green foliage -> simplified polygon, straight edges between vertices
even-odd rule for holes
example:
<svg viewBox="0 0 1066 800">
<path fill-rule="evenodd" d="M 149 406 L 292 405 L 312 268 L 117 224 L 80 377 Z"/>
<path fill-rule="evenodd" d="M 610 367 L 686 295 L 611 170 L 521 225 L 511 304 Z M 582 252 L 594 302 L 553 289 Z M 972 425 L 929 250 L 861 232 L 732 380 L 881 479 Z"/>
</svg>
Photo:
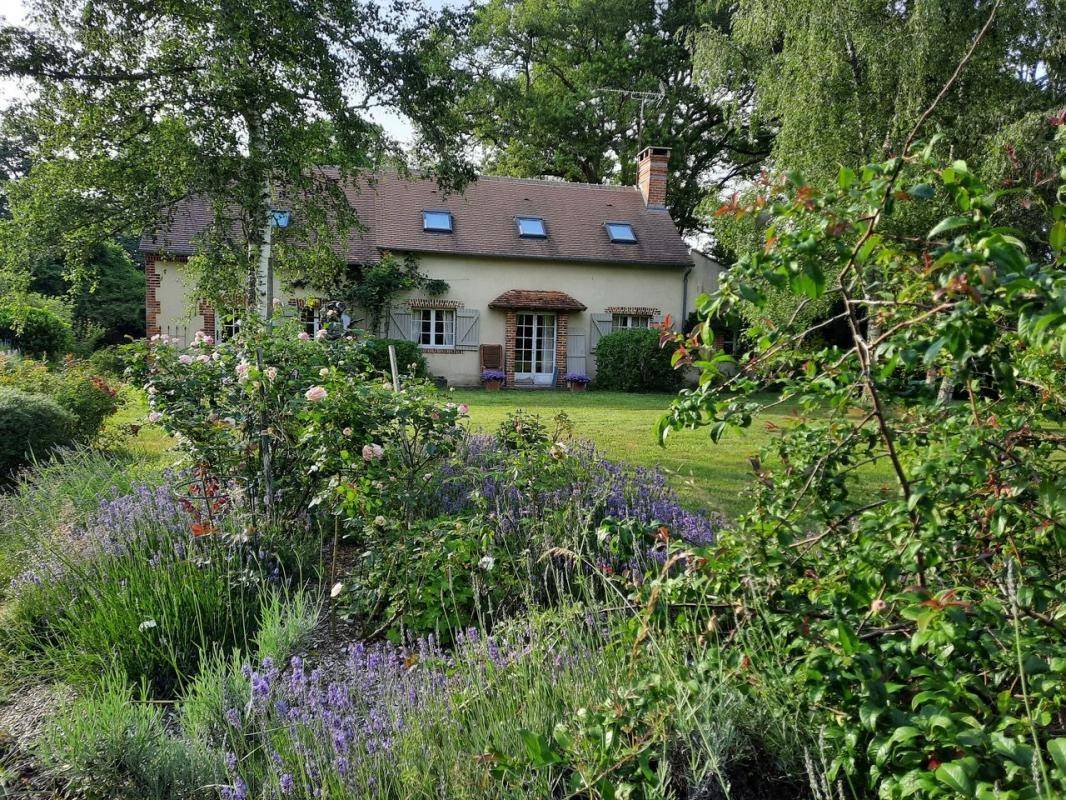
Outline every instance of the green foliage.
<svg viewBox="0 0 1066 800">
<path fill-rule="evenodd" d="M 367 360 L 370 368 L 374 371 L 391 376 L 391 368 L 388 350 L 390 345 L 395 347 L 397 356 L 397 367 L 402 375 L 409 375 L 416 378 L 425 378 L 429 374 L 424 354 L 417 343 L 405 340 L 369 338 L 362 342 L 362 354 Z"/>
<path fill-rule="evenodd" d="M 460 102 L 494 172 L 522 177 L 553 175 L 577 182 L 636 184 L 636 154 L 648 144 L 671 148 L 667 202 L 677 227 L 690 231 L 699 224 L 696 208 L 704 197 L 719 188 L 705 180 L 710 171 L 721 177 L 749 174 L 767 152 L 767 137 L 738 119 L 729 120 L 722 102 L 711 98 L 692 80 L 693 60 L 687 37 L 713 19 L 728 20 L 728 13 L 700 3 L 671 3 L 660 8 L 633 0 L 583 0 L 569 4 L 539 0 L 494 0 L 476 5 L 466 47 L 478 68 Z M 656 100 L 643 100 L 629 92 L 663 93 Z"/>
<path fill-rule="evenodd" d="M 672 366 L 670 350 L 661 349 L 658 330 L 653 329 L 629 329 L 612 332 L 601 338 L 595 347 L 596 367 L 595 389 L 637 392 L 676 391 L 681 382 L 681 373 Z"/>
<path fill-rule="evenodd" d="M 414 289 L 422 289 L 432 296 L 442 294 L 448 290 L 448 284 L 442 280 L 429 278 L 419 272 L 418 257 L 412 254 L 400 256 L 385 252 L 377 262 L 365 265 L 360 269 L 358 277 L 353 284 L 342 286 L 340 290 L 346 292 L 355 306 L 367 311 L 367 328 L 374 334 L 380 333 L 392 302 L 398 294 Z"/>
<path fill-rule="evenodd" d="M 69 323 L 51 311 L 16 302 L 6 302 L 0 305 L 0 340 L 28 355 L 40 357 L 58 356 L 67 351 L 73 344 L 73 334 Z"/>
<path fill-rule="evenodd" d="M 146 688 L 134 690 L 119 672 L 105 672 L 98 686 L 88 695 L 78 698 L 37 747 L 46 769 L 88 798 L 128 800 L 159 800 L 208 798 L 216 795 L 207 786 L 221 775 L 220 762 L 204 749 L 173 737 L 168 731 L 162 708 L 151 703 Z"/>
<path fill-rule="evenodd" d="M 27 393 L 17 389 L 0 387 L 0 482 L 6 482 L 12 479 L 17 471 L 35 461 L 43 461 L 58 447 L 71 444 L 77 420 L 53 400 L 43 395 Z"/>
<path fill-rule="evenodd" d="M 103 376 L 120 380 L 126 377 L 126 371 L 138 360 L 137 355 L 145 350 L 142 342 L 131 342 L 126 344 L 107 345 L 93 352 L 88 361 L 90 368 L 97 373 Z M 143 383 L 145 375 L 131 376 L 136 383 Z"/>
<path fill-rule="evenodd" d="M 46 364 L 25 359 L 0 361 L 0 386 L 17 387 L 27 391 L 48 396 L 73 415 L 75 422 L 72 433 L 73 440 L 80 443 L 88 443 L 96 437 L 107 418 L 115 412 L 118 406 L 117 393 L 105 380 L 93 374 L 80 363 L 69 361 L 52 369 Z"/>
<path fill-rule="evenodd" d="M 726 276 L 718 296 L 699 300 L 705 319 L 743 301 L 762 306 L 761 283 L 804 297 L 834 296 L 842 303 L 851 334 L 848 345 L 795 354 L 809 327 L 755 325 L 753 352 L 740 361 L 738 377 L 721 385 L 704 363 L 704 382 L 680 396 L 660 427 L 707 426 L 716 441 L 729 426 L 750 426 L 763 407 L 752 393 L 775 380 L 808 411 L 795 426 L 783 431 L 767 452 L 782 467 L 770 469 L 757 460 L 753 509 L 713 548 L 678 555 L 690 568 L 650 589 L 657 621 L 735 641 L 754 629 L 770 632 L 770 648 L 722 650 L 729 664 L 752 670 L 752 690 L 783 678 L 774 665 L 790 664 L 783 680 L 803 702 L 821 739 L 825 793 L 837 785 L 857 796 L 1051 798 L 1066 790 L 1066 776 L 1055 756 L 1061 749 L 1060 715 L 1066 704 L 1066 487 L 1063 476 L 1066 364 L 1066 238 L 1056 232 L 1066 214 L 1061 199 L 1044 226 L 1045 246 L 1030 252 L 1014 232 L 997 224 L 1008 198 L 984 185 L 964 161 L 938 162 L 932 147 L 857 171 L 842 168 L 836 188 L 818 192 L 795 173 L 773 188 L 763 205 L 770 218 L 766 248 L 747 253 Z M 883 234 L 881 223 L 923 202 L 954 207 L 920 239 Z M 889 465 L 895 480 L 875 498 L 853 496 L 847 477 L 871 460 Z M 936 383 L 961 387 L 966 401 L 953 404 Z M 684 347 L 705 345 L 706 327 Z M 935 380 L 913 379 L 927 369 Z"/>
</svg>

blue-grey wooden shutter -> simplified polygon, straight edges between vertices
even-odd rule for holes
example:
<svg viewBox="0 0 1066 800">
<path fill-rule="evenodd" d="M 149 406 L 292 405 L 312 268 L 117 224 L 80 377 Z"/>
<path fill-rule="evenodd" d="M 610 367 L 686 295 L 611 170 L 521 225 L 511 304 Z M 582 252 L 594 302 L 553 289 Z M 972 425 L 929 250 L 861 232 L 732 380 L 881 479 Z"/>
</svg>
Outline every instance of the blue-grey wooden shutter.
<svg viewBox="0 0 1066 800">
<path fill-rule="evenodd" d="M 414 317 L 410 310 L 403 308 L 394 308 L 389 310 L 388 329 L 388 338 L 411 341 L 416 341 L 417 337 L 415 333 L 413 321 Z"/>
<path fill-rule="evenodd" d="M 589 315 L 590 317 L 590 325 L 589 350 L 594 353 L 599 340 L 601 337 L 610 333 L 612 325 L 612 314 L 608 313 L 593 313 Z"/>
<path fill-rule="evenodd" d="M 477 350 L 480 344 L 479 317 L 479 310 L 461 308 L 456 310 L 456 323 L 455 348 L 461 350 Z"/>
<path fill-rule="evenodd" d="M 566 373 L 588 374 L 588 369 L 586 343 L 587 337 L 583 331 L 572 330 L 568 332 Z"/>
</svg>

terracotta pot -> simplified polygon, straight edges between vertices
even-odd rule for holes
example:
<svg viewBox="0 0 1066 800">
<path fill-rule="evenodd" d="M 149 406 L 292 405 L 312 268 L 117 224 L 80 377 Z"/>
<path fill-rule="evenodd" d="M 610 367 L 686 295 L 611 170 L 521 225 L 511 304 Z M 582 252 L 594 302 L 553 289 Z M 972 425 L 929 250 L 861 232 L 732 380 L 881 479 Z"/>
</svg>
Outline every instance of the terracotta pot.
<svg viewBox="0 0 1066 800">
<path fill-rule="evenodd" d="M 486 391 L 499 391 L 502 386 L 502 381 L 497 379 L 492 380 L 486 380 L 482 383 Z"/>
<path fill-rule="evenodd" d="M 586 391 L 588 384 L 583 382 L 568 381 L 568 387 L 571 392 L 582 392 Z"/>
</svg>

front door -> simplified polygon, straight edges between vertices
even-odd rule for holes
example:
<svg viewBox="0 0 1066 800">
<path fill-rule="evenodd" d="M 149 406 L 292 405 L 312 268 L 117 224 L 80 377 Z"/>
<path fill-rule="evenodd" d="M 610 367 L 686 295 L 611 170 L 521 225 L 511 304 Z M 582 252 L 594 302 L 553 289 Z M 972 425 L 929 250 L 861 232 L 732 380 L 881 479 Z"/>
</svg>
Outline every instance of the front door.
<svg viewBox="0 0 1066 800">
<path fill-rule="evenodd" d="M 521 383 L 551 386 L 554 381 L 556 345 L 556 315 L 552 313 L 518 313 L 516 321 L 515 359 L 515 383 Z"/>
</svg>

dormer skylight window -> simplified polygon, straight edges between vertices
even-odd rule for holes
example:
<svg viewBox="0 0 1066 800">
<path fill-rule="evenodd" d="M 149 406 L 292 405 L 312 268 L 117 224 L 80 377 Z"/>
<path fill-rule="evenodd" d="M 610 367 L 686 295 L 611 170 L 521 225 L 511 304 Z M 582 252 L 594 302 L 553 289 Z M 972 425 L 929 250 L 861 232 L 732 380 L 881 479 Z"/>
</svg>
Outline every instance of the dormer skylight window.
<svg viewBox="0 0 1066 800">
<path fill-rule="evenodd" d="M 453 230 L 453 220 L 451 212 L 445 211 L 424 210 L 422 213 L 423 217 L 423 230 L 427 232 L 442 233 L 451 233 Z"/>
<path fill-rule="evenodd" d="M 611 242 L 616 243 L 636 243 L 637 239 L 635 233 L 631 224 L 627 222 L 617 222 L 609 221 L 604 223 Z"/>
<path fill-rule="evenodd" d="M 539 217 L 521 216 L 517 216 L 515 219 L 518 230 L 519 236 L 523 238 L 547 238 L 547 234 L 544 219 Z"/>
</svg>

